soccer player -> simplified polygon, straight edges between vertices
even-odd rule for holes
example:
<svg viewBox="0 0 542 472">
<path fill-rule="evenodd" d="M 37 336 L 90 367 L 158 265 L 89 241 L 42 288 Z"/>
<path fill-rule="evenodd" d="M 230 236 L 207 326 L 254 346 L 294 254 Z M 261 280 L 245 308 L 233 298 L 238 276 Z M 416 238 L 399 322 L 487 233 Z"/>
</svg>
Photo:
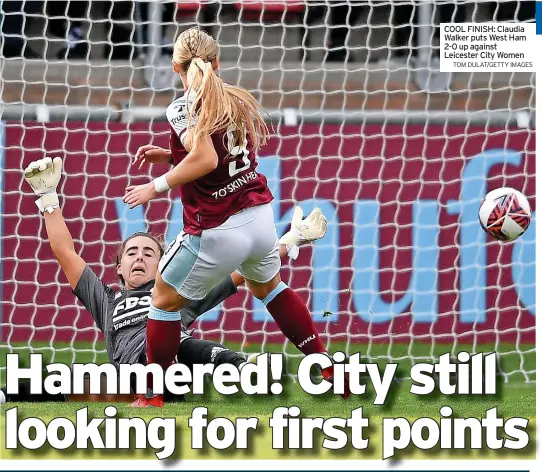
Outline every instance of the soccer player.
<svg viewBox="0 0 542 472">
<path fill-rule="evenodd" d="M 265 177 L 257 171 L 256 151 L 267 141 L 268 132 L 257 101 L 247 90 L 225 84 L 216 73 L 219 65 L 217 44 L 212 37 L 197 28 L 192 28 L 180 34 L 174 45 L 173 70 L 179 74 L 185 89 L 185 94 L 168 106 L 166 113 L 171 127 L 170 151 L 163 150 L 162 159 L 171 158 L 175 165 L 173 169 L 148 184 L 128 187 L 124 200 L 131 208 L 149 201 L 169 189 L 179 187 L 184 210 L 184 235 L 166 251 L 160 263 L 147 324 L 147 353 L 149 361 L 167 368 L 173 360 L 181 324 L 180 310 L 192 303 L 203 298 L 229 274 L 236 270 L 243 275 L 251 292 L 262 301 L 286 337 L 304 354 L 325 353 L 326 350 L 303 300 L 280 279 L 279 245 L 271 202 L 273 198 Z M 141 164 L 147 160 L 144 152 L 134 159 Z M 331 378 L 331 368 L 322 372 L 325 379 Z M 150 162 L 158 160 L 156 152 Z"/>
<path fill-rule="evenodd" d="M 116 365 L 123 363 L 146 363 L 145 344 L 146 334 L 145 329 L 151 298 L 151 294 L 160 259 L 164 252 L 160 241 L 148 233 L 136 233 L 122 242 L 117 250 L 116 271 L 124 289 L 118 291 L 103 283 L 75 250 L 73 240 L 61 212 L 56 188 L 61 177 L 62 162 L 60 158 L 46 158 L 31 163 L 25 170 L 25 178 L 39 198 L 36 202 L 38 207 L 44 214 L 46 229 L 51 247 L 76 296 L 91 314 L 98 328 L 104 333 L 107 352 L 110 362 Z M 189 366 L 199 363 L 230 363 L 239 367 L 248 359 L 242 354 L 233 352 L 219 343 L 193 339 L 184 328 L 177 341 L 177 361 Z M 233 273 L 221 282 L 202 299 L 187 305 L 181 312 L 184 327 L 189 327 L 197 317 L 216 306 L 231 295 L 237 292 L 237 287 L 244 283 L 243 277 L 237 273 Z M 317 208 L 303 221 L 301 209 L 296 209 L 291 228 L 295 233 L 289 239 L 294 242 L 301 243 L 320 239 L 325 233 L 325 218 Z M 31 396 L 27 385 L 22 383 L 23 393 L 11 401 L 42 401 L 46 400 L 63 401 L 64 396 Z M 161 406 L 160 397 L 152 397 L 150 405 Z M 297 246 L 291 246 L 290 250 L 295 259 Z M 281 246 L 281 256 L 286 254 L 286 246 Z M 0 392 L 0 403 L 4 392 Z"/>
</svg>

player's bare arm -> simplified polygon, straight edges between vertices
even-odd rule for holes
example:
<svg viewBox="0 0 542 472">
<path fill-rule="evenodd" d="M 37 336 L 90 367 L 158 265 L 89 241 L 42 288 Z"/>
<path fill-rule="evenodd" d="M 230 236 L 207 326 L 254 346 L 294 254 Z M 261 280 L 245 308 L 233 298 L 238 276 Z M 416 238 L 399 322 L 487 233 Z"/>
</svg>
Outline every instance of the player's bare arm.
<svg viewBox="0 0 542 472">
<path fill-rule="evenodd" d="M 195 146 L 183 160 L 163 176 L 171 189 L 193 181 L 206 175 L 213 171 L 218 165 L 218 157 L 210 136 L 205 134 L 195 145 Z"/>
<path fill-rule="evenodd" d="M 45 213 L 44 216 L 46 229 L 51 248 L 65 275 L 72 289 L 75 289 L 86 266 L 86 262 L 77 254 L 72 237 L 63 217 L 61 209 L 59 208 L 50 213 Z"/>
<path fill-rule="evenodd" d="M 123 199 L 124 203 L 128 204 L 132 208 L 145 203 L 157 197 L 160 193 L 198 179 L 212 172 L 218 166 L 218 156 L 209 135 L 202 137 L 188 155 L 183 160 L 167 173 L 147 184 L 126 187 L 127 192 Z"/>
</svg>

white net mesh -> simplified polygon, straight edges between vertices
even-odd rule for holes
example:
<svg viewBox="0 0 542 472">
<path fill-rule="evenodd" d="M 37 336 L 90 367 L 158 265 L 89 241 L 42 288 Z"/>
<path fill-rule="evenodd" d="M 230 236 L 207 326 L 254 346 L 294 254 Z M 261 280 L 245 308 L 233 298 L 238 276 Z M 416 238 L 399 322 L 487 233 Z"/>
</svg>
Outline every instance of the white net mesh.
<svg viewBox="0 0 542 472">
<path fill-rule="evenodd" d="M 330 349 L 361 353 L 371 359 L 417 362 L 450 351 L 499 351 L 503 376 L 534 379 L 535 299 L 535 225 L 514 245 L 488 241 L 477 223 L 477 208 L 486 191 L 505 185 L 525 192 L 535 210 L 534 113 L 534 75 L 502 73 L 438 74 L 438 21 L 529 20 L 532 2 L 444 3 L 433 9 L 430 2 L 415 10 L 410 2 L 271 1 L 245 2 L 178 2 L 176 10 L 155 2 L 2 2 L 2 55 L 1 65 L 2 273 L 1 347 L 6 351 L 22 348 L 47 351 L 55 360 L 95 360 L 105 352 L 101 338 L 88 313 L 76 302 L 47 243 L 44 227 L 20 171 L 24 164 L 47 155 L 64 157 L 67 176 L 60 185 L 64 213 L 80 254 L 106 283 L 115 283 L 114 255 L 117 244 L 128 234 L 147 229 L 171 239 L 181 228 L 181 205 L 162 198 L 143 209 L 128 211 L 120 201 L 127 183 L 141 183 L 164 172 L 163 167 L 135 172 L 128 164 L 138 146 L 151 142 L 167 147 L 169 134 L 164 109 L 179 93 L 171 71 L 170 46 L 177 32 L 197 22 L 220 40 L 220 72 L 226 81 L 245 86 L 257 96 L 275 123 L 273 139 L 260 155 L 260 168 L 270 179 L 279 231 L 285 231 L 294 203 L 301 203 L 306 211 L 318 204 L 330 221 L 328 235 L 284 269 L 283 278 L 307 301 Z M 243 291 L 203 318 L 197 333 L 246 350 L 279 349 L 296 355 L 259 305 Z"/>
</svg>

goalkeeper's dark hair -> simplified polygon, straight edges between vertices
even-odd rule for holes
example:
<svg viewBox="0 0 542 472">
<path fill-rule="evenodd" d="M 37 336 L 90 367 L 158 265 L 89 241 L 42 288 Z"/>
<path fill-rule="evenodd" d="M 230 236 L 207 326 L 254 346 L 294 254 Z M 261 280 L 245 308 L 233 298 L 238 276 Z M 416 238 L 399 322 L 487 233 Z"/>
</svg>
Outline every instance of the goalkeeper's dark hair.
<svg viewBox="0 0 542 472">
<path fill-rule="evenodd" d="M 130 236 L 120 243 L 117 249 L 116 256 L 116 265 L 119 265 L 126 247 L 127 243 L 131 240 L 137 237 L 145 237 L 150 239 L 158 245 L 160 258 L 164 255 L 164 244 L 162 239 L 150 233 L 146 232 L 136 232 Z M 118 275 L 120 281 L 124 286 L 125 281 L 121 274 Z"/>
</svg>

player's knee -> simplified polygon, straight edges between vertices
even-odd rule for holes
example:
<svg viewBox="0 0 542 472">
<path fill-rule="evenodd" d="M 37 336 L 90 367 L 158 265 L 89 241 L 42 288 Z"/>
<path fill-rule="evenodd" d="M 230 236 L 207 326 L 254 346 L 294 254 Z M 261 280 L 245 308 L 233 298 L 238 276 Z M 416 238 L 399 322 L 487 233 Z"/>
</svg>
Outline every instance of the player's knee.
<svg viewBox="0 0 542 472">
<path fill-rule="evenodd" d="M 182 307 L 181 301 L 177 295 L 175 296 L 164 296 L 153 298 L 152 303 L 155 307 L 167 312 L 172 312 L 179 311 Z"/>
<path fill-rule="evenodd" d="M 162 310 L 170 312 L 177 311 L 182 308 L 182 302 L 181 298 L 175 290 L 171 287 L 164 283 L 156 286 L 152 293 L 152 305 Z"/>
<path fill-rule="evenodd" d="M 262 301 L 281 281 L 280 274 L 277 274 L 273 279 L 268 282 L 262 284 L 247 280 L 247 285 L 251 291 L 254 296 Z"/>
</svg>

